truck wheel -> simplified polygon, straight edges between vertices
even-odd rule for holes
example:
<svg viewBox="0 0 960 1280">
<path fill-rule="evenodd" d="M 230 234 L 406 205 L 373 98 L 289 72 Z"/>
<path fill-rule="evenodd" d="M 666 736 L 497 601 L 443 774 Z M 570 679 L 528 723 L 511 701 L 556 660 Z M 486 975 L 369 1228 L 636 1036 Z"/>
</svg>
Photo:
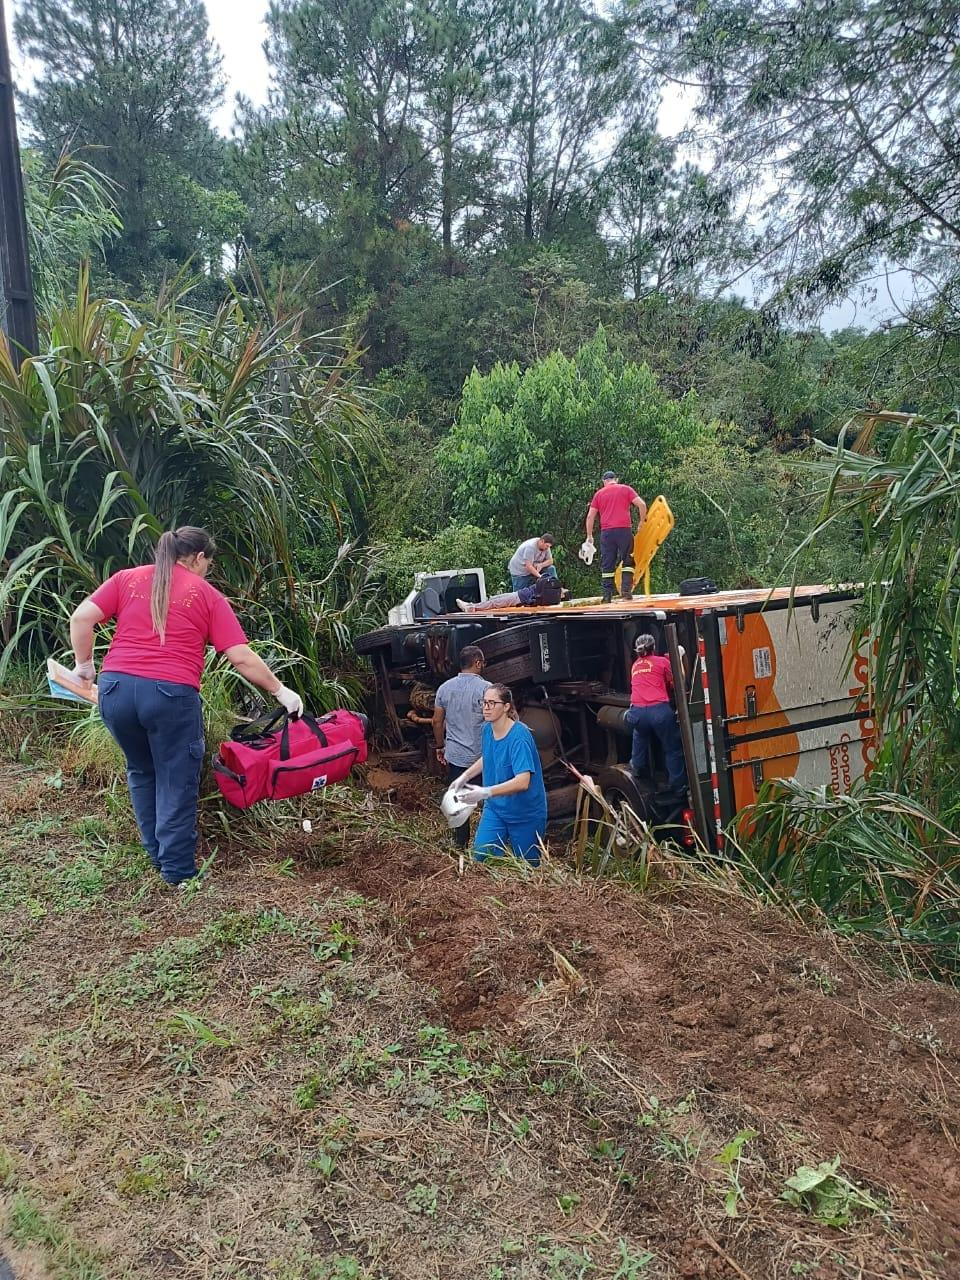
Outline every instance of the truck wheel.
<svg viewBox="0 0 960 1280">
<path fill-rule="evenodd" d="M 354 647 L 357 653 L 362 654 L 372 653 L 381 648 L 389 649 L 394 638 L 402 633 L 395 627 L 384 627 L 356 638 L 354 642 Z"/>
<path fill-rule="evenodd" d="M 504 683 L 509 685 L 530 679 L 534 673 L 533 661 L 529 654 L 524 654 L 489 665 L 484 670 L 484 677 L 494 683 Z"/>
<path fill-rule="evenodd" d="M 642 821 L 647 821 L 651 814 L 651 788 L 646 784 L 637 781 L 626 768 L 605 767 L 598 771 L 597 781 L 605 800 L 615 810 L 627 805 Z"/>
<path fill-rule="evenodd" d="M 527 624 L 523 624 L 487 634 L 476 642 L 484 653 L 487 662 L 504 657 L 508 654 L 522 652 L 529 649 L 529 635 Z"/>
</svg>

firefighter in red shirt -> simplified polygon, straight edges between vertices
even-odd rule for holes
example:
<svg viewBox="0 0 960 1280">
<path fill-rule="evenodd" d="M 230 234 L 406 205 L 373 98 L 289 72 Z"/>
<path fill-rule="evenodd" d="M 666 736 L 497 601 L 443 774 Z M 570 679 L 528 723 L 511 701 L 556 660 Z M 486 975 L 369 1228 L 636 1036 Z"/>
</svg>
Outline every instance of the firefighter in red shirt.
<svg viewBox="0 0 960 1280">
<path fill-rule="evenodd" d="M 636 776 L 649 769 L 649 740 L 655 736 L 659 741 L 664 753 L 670 790 L 686 788 L 686 775 L 679 728 L 675 712 L 670 702 L 670 695 L 674 687 L 673 675 L 669 659 L 655 654 L 655 638 L 649 634 L 640 634 L 635 641 L 636 659 L 631 669 L 631 705 L 624 719 L 633 731 L 631 769 Z"/>
<path fill-rule="evenodd" d="M 633 547 L 632 508 L 636 507 L 639 513 L 638 529 L 643 524 L 647 510 L 646 504 L 631 486 L 620 483 L 615 472 L 607 470 L 602 477 L 602 486 L 591 499 L 585 522 L 586 544 L 593 545 L 593 527 L 598 514 L 600 519 L 602 596 L 603 603 L 611 603 L 617 565 L 622 563 L 621 594 L 624 600 L 632 599 L 633 576 L 634 572 Z"/>
</svg>

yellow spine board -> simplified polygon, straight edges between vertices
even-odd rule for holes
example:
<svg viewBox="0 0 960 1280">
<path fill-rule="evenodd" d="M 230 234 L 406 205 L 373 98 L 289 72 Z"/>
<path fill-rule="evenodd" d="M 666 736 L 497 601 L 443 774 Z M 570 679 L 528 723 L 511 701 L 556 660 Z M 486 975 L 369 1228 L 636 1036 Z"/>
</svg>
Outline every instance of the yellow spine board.
<svg viewBox="0 0 960 1280">
<path fill-rule="evenodd" d="M 651 595 L 650 572 L 651 563 L 659 548 L 673 529 L 675 522 L 674 516 L 664 496 L 660 494 L 650 505 L 645 519 L 635 535 L 633 547 L 635 590 L 637 582 L 643 577 L 645 595 Z M 621 588 L 621 567 L 617 566 L 615 577 L 615 585 L 618 592 Z"/>
</svg>

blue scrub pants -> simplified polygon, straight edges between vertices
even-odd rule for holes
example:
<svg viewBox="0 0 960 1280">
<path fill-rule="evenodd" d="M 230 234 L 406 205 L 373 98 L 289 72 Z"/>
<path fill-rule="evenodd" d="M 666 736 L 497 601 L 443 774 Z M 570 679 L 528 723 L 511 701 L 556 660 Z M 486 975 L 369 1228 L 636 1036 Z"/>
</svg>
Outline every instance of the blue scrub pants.
<svg viewBox="0 0 960 1280">
<path fill-rule="evenodd" d="M 649 742 L 654 735 L 660 742 L 664 752 L 669 787 L 679 789 L 686 785 L 686 775 L 680 731 L 675 712 L 669 701 L 646 706 L 631 705 L 624 718 L 626 724 L 633 729 L 631 768 L 636 775 L 647 770 L 649 763 Z"/>
<path fill-rule="evenodd" d="M 503 857 L 509 851 L 532 866 L 540 866 L 540 840 L 546 829 L 546 812 L 539 812 L 524 820 L 505 819 L 491 808 L 488 800 L 484 805 L 474 840 L 474 859 L 481 862 L 490 857 Z"/>
<path fill-rule="evenodd" d="M 535 584 L 537 580 L 536 576 L 532 574 L 523 574 L 519 575 L 511 574 L 512 590 L 517 591 L 524 587 L 531 586 Z M 541 577 L 557 579 L 556 567 L 551 565 L 542 571 Z"/>
<path fill-rule="evenodd" d="M 131 801 L 144 846 L 155 868 L 168 883 L 177 884 L 196 875 L 197 804 L 204 743 L 201 703 L 197 690 L 192 686 L 117 673 L 102 673 L 98 684 L 100 713 L 105 724 L 124 754 Z"/>
</svg>

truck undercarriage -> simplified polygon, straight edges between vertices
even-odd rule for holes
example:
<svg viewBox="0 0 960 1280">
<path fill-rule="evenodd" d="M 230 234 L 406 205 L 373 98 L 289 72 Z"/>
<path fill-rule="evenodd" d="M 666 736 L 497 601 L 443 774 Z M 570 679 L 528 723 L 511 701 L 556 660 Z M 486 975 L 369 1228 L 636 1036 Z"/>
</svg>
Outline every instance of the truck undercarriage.
<svg viewBox="0 0 960 1280">
<path fill-rule="evenodd" d="M 693 822 L 704 844 L 721 846 L 725 827 L 769 778 L 792 777 L 844 791 L 871 767 L 874 732 L 858 658 L 851 648 L 856 594 L 820 586 L 711 593 L 699 596 L 659 595 L 607 604 L 585 599 L 557 606 L 446 614 L 457 592 L 470 593 L 462 577 L 430 599 L 421 617 L 359 637 L 355 647 L 374 664 L 381 726 L 394 745 L 422 751 L 425 766 L 431 747 L 429 721 L 435 688 L 459 670 L 459 654 L 466 645 L 479 645 L 486 657 L 485 677 L 510 686 L 522 720 L 533 733 L 542 759 L 551 822 L 569 818 L 575 809 L 578 783 L 569 766 L 593 777 L 610 803 L 627 803 L 650 823 L 674 823 L 687 798 L 666 792 L 662 763 L 656 756 L 649 777 L 634 778 L 629 768 L 630 734 L 623 717 L 630 704 L 630 674 L 635 636 L 648 631 L 673 663 Z"/>
</svg>

